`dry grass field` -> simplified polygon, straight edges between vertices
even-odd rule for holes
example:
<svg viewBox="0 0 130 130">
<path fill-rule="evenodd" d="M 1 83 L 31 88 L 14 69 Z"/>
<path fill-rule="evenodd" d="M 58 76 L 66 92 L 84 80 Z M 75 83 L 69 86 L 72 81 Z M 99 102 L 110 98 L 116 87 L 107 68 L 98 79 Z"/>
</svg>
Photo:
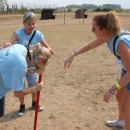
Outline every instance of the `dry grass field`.
<svg viewBox="0 0 130 130">
<path fill-rule="evenodd" d="M 54 20 L 41 20 L 37 19 L 36 29 L 40 30 L 45 36 L 45 38 L 48 43 L 55 51 L 55 55 L 51 57 L 51 62 L 47 67 L 45 72 L 43 76 L 44 87 L 40 94 L 40 104 L 44 106 L 44 111 L 38 113 L 37 130 L 120 130 L 122 129 L 109 127 L 105 125 L 105 121 L 114 119 L 114 118 L 118 117 L 117 103 L 114 96 L 108 104 L 103 101 L 104 94 L 108 89 L 108 88 L 116 82 L 120 74 L 120 68 L 115 65 L 115 58 L 108 50 L 106 45 L 104 45 L 81 55 L 77 56 L 74 60 L 70 68 L 66 70 L 63 68 L 64 60 L 76 49 L 95 38 L 94 34 L 91 31 L 91 25 L 92 17 L 97 13 L 89 13 L 88 18 L 84 20 L 80 19 L 68 18 L 65 24 L 63 18 L 58 17 Z M 19 109 L 19 100 L 13 95 L 13 91 L 10 91 L 6 97 L 6 103 L 5 116 L 0 119 L 0 130 L 33 130 L 35 112 L 31 108 L 31 96 L 30 94 L 25 97 L 26 109 L 25 115 L 19 118 L 17 114 Z M 11 36 L 14 30 L 23 27 L 22 22 L 22 16 L 15 16 L 0 16 L 0 45 L 2 46 Z M 124 28 L 130 30 L 130 13 L 123 13 L 118 15 L 119 16 Z"/>
</svg>

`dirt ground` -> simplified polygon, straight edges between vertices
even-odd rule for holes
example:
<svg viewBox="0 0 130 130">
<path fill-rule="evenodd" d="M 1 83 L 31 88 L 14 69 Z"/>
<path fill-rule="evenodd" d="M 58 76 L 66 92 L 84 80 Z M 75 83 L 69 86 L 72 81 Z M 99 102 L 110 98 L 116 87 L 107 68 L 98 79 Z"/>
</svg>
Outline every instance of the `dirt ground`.
<svg viewBox="0 0 130 130">
<path fill-rule="evenodd" d="M 116 82 L 119 77 L 120 73 L 120 68 L 115 65 L 115 58 L 108 50 L 106 44 L 91 51 L 75 57 L 70 69 L 65 70 L 63 67 L 64 61 L 73 51 L 88 42 L 94 39 L 96 37 L 91 32 L 91 25 L 92 17 L 96 14 L 92 13 L 88 14 L 88 18 L 84 20 L 84 24 L 82 19 L 76 19 L 70 18 L 65 20 L 68 21 L 64 24 L 63 18 L 54 20 L 37 20 L 36 29 L 40 30 L 45 36 L 47 42 L 55 51 L 55 55 L 51 57 L 51 61 L 44 72 L 43 77 L 44 87 L 40 93 L 40 105 L 44 105 L 44 111 L 38 113 L 37 130 L 120 130 L 122 129 L 105 126 L 105 121 L 114 119 L 118 116 L 118 112 L 117 103 L 114 96 L 111 100 L 109 104 L 105 103 L 103 100 L 104 93 Z M 10 91 L 6 96 L 6 100 L 5 115 L 0 120 L 0 130 L 32 130 L 34 125 L 34 121 L 35 111 L 31 109 L 31 93 L 25 97 L 26 111 L 24 117 L 18 117 L 19 104 L 19 100 L 13 95 L 13 91 Z M 1 46 L 10 38 L 14 30 L 23 27 L 22 22 L 22 17 L 10 16 L 0 16 L 0 42 Z M 130 30 L 130 13 L 120 14 L 119 16 L 124 28 Z"/>
</svg>

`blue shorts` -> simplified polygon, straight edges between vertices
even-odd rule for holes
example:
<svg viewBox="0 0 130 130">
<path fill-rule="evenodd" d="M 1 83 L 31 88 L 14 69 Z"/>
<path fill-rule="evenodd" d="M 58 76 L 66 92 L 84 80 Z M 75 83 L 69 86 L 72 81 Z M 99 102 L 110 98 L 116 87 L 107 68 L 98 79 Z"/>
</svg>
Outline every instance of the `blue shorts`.
<svg viewBox="0 0 130 130">
<path fill-rule="evenodd" d="M 38 74 L 34 73 L 35 74 L 26 75 L 27 83 L 28 81 L 28 86 L 29 88 L 33 86 L 38 82 L 39 76 Z"/>
<path fill-rule="evenodd" d="M 130 82 L 125 86 L 126 90 L 130 91 Z M 126 73 L 126 71 L 124 70 L 122 70 L 121 75 L 122 78 Z"/>
<path fill-rule="evenodd" d="M 0 100 L 0 116 L 1 118 L 4 114 L 5 106 L 5 96 L 3 96 Z"/>
</svg>

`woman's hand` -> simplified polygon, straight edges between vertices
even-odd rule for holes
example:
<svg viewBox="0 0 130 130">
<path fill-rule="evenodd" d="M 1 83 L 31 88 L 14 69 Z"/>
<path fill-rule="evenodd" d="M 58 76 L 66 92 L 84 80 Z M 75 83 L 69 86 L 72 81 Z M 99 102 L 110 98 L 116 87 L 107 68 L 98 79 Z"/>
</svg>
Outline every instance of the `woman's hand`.
<svg viewBox="0 0 130 130">
<path fill-rule="evenodd" d="M 4 48 L 8 47 L 12 45 L 10 42 L 6 42 L 8 43 L 5 43 Z"/>
<path fill-rule="evenodd" d="M 103 98 L 106 103 L 109 103 L 110 98 L 114 95 L 115 95 L 115 94 L 117 90 L 116 88 L 115 90 L 115 85 L 113 85 L 106 93 L 104 96 L 104 98 Z"/>
<path fill-rule="evenodd" d="M 43 82 L 39 83 L 37 83 L 36 87 L 36 91 L 41 91 L 43 86 Z"/>
<path fill-rule="evenodd" d="M 55 53 L 53 49 L 49 48 L 49 50 L 51 53 L 51 55 L 54 55 Z"/>
<path fill-rule="evenodd" d="M 72 62 L 75 55 L 75 53 L 72 53 L 64 62 L 64 67 L 66 70 L 66 67 L 69 68 Z"/>
</svg>

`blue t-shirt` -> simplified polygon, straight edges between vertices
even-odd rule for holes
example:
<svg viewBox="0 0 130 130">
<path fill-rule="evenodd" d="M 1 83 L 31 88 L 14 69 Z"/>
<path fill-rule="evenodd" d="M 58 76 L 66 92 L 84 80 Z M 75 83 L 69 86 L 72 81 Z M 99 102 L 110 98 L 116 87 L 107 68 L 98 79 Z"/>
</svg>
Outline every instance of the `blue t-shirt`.
<svg viewBox="0 0 130 130">
<path fill-rule="evenodd" d="M 34 30 L 33 30 L 31 34 L 27 35 L 24 31 L 24 28 L 21 28 L 19 29 L 14 32 L 18 37 L 18 40 L 14 43 L 21 44 L 22 44 L 26 46 L 26 44 L 27 46 L 30 39 L 33 34 Z M 36 30 L 36 32 L 33 38 L 30 43 L 30 45 L 35 44 L 39 42 L 41 42 L 44 37 L 42 33 L 40 31 Z"/>
<path fill-rule="evenodd" d="M 12 89 L 15 91 L 19 91 L 23 89 L 24 87 L 24 78 L 26 74 L 27 70 L 26 54 L 26 50 L 27 51 L 25 46 L 17 44 L 15 44 L 7 48 L 3 48 L 5 49 L 0 50 L 0 98 L 2 98 L 6 93 Z"/>
<path fill-rule="evenodd" d="M 129 49 L 130 47 L 130 35 L 124 35 L 120 36 L 117 40 L 115 44 L 115 51 L 116 55 L 120 56 L 120 55 L 117 50 L 117 48 L 120 42 L 124 42 L 128 47 Z M 113 48 L 113 43 L 116 36 L 113 36 L 110 42 L 106 41 L 105 42 L 107 43 L 108 47 L 112 54 L 113 53 L 114 55 Z M 121 59 L 122 67 L 122 69 L 126 70 L 126 69 L 123 62 L 122 61 Z M 121 30 L 122 33 L 126 32 L 124 31 L 126 30 Z"/>
</svg>

